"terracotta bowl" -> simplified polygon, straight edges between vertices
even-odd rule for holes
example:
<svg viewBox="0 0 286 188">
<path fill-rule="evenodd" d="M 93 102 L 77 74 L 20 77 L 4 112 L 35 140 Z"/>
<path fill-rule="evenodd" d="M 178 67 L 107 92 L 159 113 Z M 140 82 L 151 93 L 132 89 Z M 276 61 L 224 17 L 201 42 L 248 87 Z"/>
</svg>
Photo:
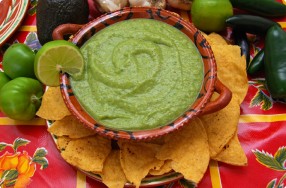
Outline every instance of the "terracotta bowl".
<svg viewBox="0 0 286 188">
<path fill-rule="evenodd" d="M 56 28 L 53 34 L 54 40 L 63 39 L 66 34 L 72 34 L 71 41 L 80 47 L 92 36 L 97 32 L 113 24 L 123 20 L 140 18 L 153 19 L 164 22 L 176 28 L 187 35 L 194 43 L 198 49 L 202 57 L 204 65 L 204 78 L 201 90 L 196 100 L 187 111 L 173 122 L 163 126 L 149 130 L 137 131 L 114 130 L 106 127 L 95 120 L 84 110 L 73 93 L 73 89 L 70 84 L 69 75 L 67 74 L 62 74 L 61 79 L 61 89 L 64 100 L 71 113 L 77 117 L 84 125 L 102 135 L 114 139 L 129 139 L 138 140 L 155 138 L 164 135 L 180 128 L 187 124 L 193 117 L 217 111 L 225 107 L 231 100 L 231 91 L 219 81 L 217 77 L 216 62 L 210 46 L 200 32 L 190 23 L 185 21 L 175 13 L 169 11 L 152 8 L 144 8 L 127 8 L 111 13 L 103 15 L 85 25 L 64 24 Z M 209 101 L 215 91 L 221 95 L 214 101 Z"/>
</svg>

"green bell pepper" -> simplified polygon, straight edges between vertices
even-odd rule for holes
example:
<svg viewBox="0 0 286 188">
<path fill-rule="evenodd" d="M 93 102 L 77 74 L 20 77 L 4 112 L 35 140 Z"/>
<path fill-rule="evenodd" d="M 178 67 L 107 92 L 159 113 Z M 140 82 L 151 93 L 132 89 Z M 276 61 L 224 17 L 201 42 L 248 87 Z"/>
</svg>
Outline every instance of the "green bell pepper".
<svg viewBox="0 0 286 188">
<path fill-rule="evenodd" d="M 31 78 L 23 77 L 19 77 L 10 81 L 1 88 L 0 93 L 0 107 L 2 112 L 7 116 L 12 119 L 19 120 L 29 120 L 33 119 L 37 111 L 41 104 L 41 100 L 43 93 L 43 87 L 41 83 L 37 80 Z"/>
<path fill-rule="evenodd" d="M 268 31 L 266 35 L 265 41 L 264 54 L 265 77 L 267 88 L 273 98 L 278 99 L 285 99 L 286 97 L 286 32 L 280 27 L 276 25 L 273 25 Z"/>
</svg>

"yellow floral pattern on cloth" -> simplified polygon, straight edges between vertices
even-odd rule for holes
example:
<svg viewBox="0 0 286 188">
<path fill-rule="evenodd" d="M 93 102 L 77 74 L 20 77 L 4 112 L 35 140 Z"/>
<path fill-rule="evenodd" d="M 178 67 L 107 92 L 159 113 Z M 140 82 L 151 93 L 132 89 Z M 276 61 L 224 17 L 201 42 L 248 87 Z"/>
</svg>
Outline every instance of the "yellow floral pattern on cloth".
<svg viewBox="0 0 286 188">
<path fill-rule="evenodd" d="M 29 156 L 28 152 L 24 151 L 17 151 L 20 146 L 25 146 L 30 143 L 30 141 L 22 138 L 17 138 L 12 144 L 8 144 L 0 141 L 0 188 L 12 187 L 17 188 L 23 188 L 27 186 L 30 182 L 32 177 L 33 177 L 36 170 L 36 166 L 37 164 L 41 166 L 40 169 L 44 169 L 48 167 L 48 161 L 46 158 L 47 152 L 45 148 L 38 148 L 34 153 L 33 157 Z M 14 152 L 10 152 L 11 148 Z"/>
</svg>

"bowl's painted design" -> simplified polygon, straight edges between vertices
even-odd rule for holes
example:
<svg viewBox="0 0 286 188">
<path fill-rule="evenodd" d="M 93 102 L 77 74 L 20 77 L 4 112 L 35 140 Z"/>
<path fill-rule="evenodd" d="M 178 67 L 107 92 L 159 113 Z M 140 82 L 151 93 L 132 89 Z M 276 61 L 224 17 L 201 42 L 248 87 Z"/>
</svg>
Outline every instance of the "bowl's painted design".
<svg viewBox="0 0 286 188">
<path fill-rule="evenodd" d="M 20 25 L 24 18 L 28 9 L 29 5 L 29 0 L 19 0 L 15 1 L 9 0 L 0 0 L 0 46 L 4 45 L 4 44 L 20 26 Z"/>
<path fill-rule="evenodd" d="M 78 29 L 78 31 L 71 39 L 71 41 L 80 47 L 92 36 L 97 32 L 106 27 L 117 22 L 130 19 L 143 18 L 159 20 L 175 27 L 187 35 L 196 45 L 202 57 L 204 64 L 204 80 L 202 88 L 197 99 L 194 103 L 183 115 L 179 117 L 173 122 L 169 124 L 152 130 L 136 131 L 125 131 L 108 129 L 105 126 L 98 123 L 90 116 L 86 113 L 77 100 L 73 93 L 69 80 L 69 75 L 64 73 L 61 77 L 61 90 L 67 106 L 71 111 L 81 122 L 101 135 L 114 139 L 131 139 L 136 140 L 156 138 L 165 134 L 171 132 L 180 128 L 192 119 L 192 117 L 216 111 L 226 106 L 229 102 L 231 98 L 231 92 L 217 79 L 215 58 L 210 46 L 199 30 L 198 30 L 190 23 L 185 21 L 175 13 L 164 10 L 152 8 L 142 8 L 125 8 L 121 10 L 103 15 L 100 17 L 83 26 L 69 24 L 58 27 L 55 31 L 53 35 L 55 39 L 60 39 L 65 34 L 73 32 Z M 214 91 L 220 92 L 220 97 L 215 101 L 210 102 L 210 99 Z"/>
</svg>

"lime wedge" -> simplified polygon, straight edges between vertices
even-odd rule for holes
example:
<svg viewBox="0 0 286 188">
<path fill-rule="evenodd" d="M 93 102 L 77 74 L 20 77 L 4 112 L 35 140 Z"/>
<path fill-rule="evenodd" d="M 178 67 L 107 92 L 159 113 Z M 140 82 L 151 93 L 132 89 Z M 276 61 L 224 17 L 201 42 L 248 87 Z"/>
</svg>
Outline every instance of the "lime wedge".
<svg viewBox="0 0 286 188">
<path fill-rule="evenodd" d="M 60 77 L 60 72 L 64 72 L 69 74 L 75 78 L 79 78 L 83 74 L 84 64 L 84 60 L 82 55 L 78 47 L 74 44 L 70 42 L 63 40 L 54 40 L 56 41 L 51 41 L 43 45 L 37 53 L 35 57 L 34 68 L 35 74 L 38 79 L 44 84 L 48 86 L 57 86 L 60 84 L 59 75 Z"/>
</svg>

